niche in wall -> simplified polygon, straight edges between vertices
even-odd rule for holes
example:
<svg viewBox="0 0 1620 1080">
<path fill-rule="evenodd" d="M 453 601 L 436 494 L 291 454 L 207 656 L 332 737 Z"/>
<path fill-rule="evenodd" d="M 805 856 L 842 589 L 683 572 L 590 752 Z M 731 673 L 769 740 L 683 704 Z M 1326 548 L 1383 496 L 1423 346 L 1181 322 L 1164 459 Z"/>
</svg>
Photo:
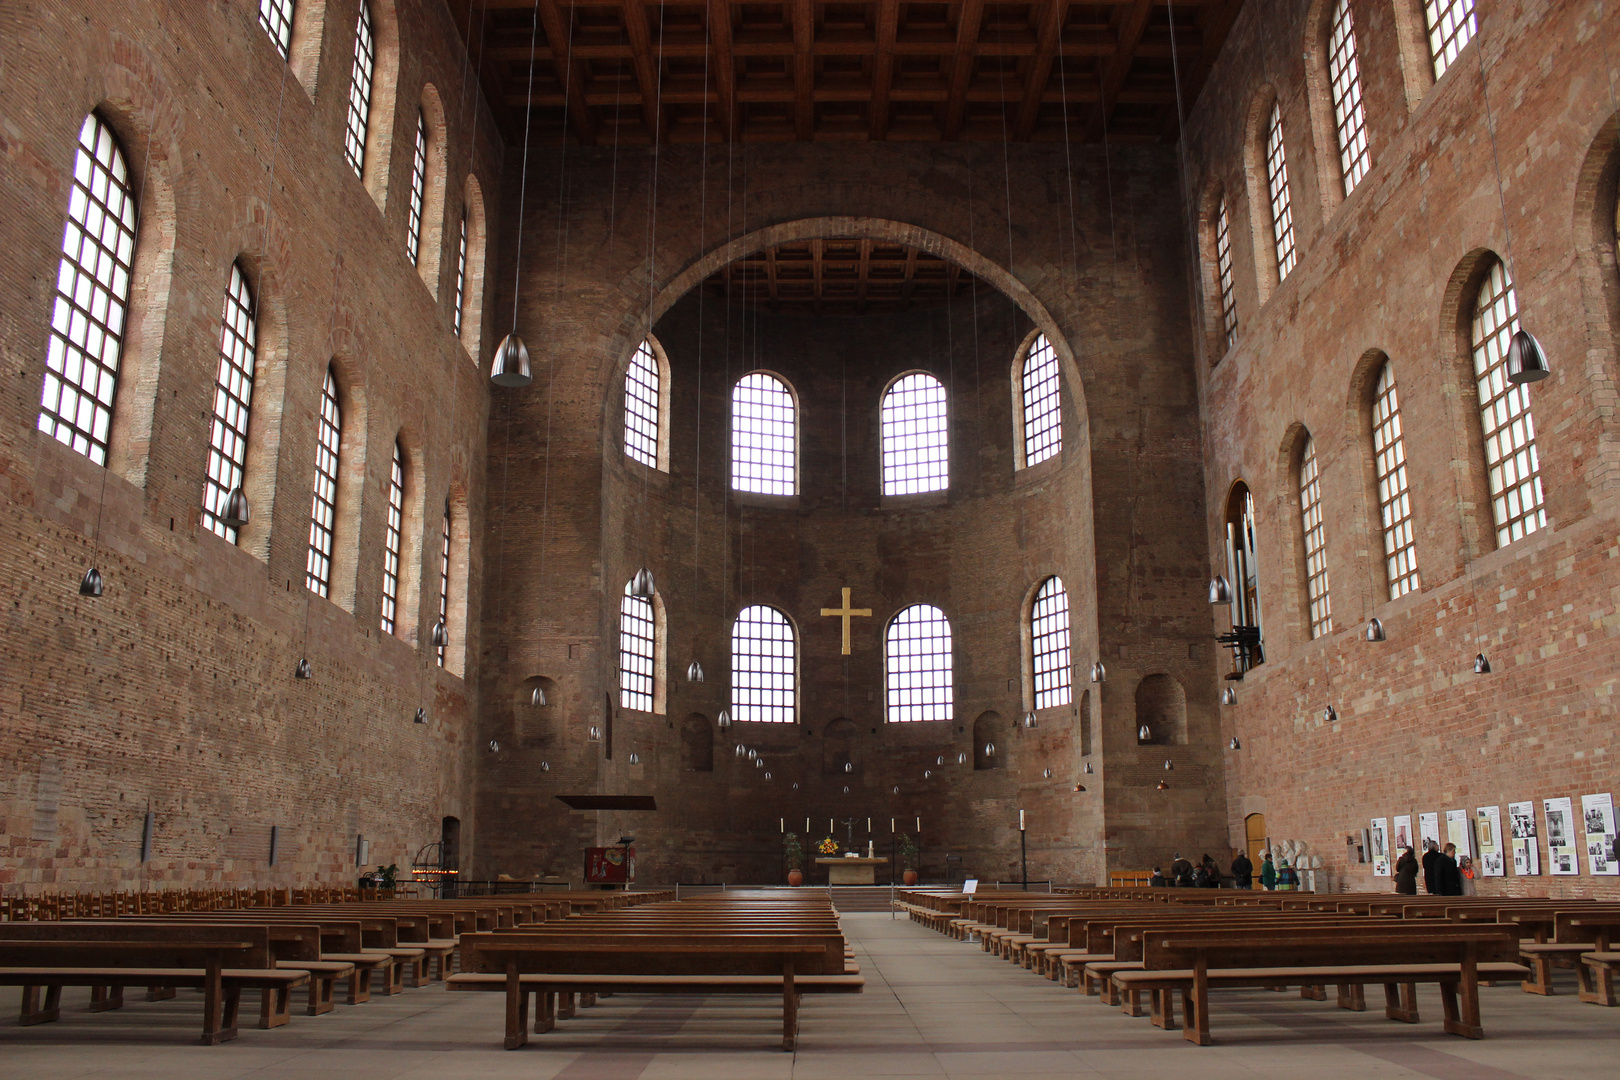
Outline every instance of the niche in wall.
<svg viewBox="0 0 1620 1080">
<path fill-rule="evenodd" d="M 992 710 L 982 714 L 974 721 L 974 749 L 973 753 L 974 769 L 980 771 L 1001 767 L 1005 754 L 1005 749 L 997 740 L 1002 733 L 1003 723 L 999 713 Z M 994 746 L 994 752 L 989 752 L 990 746 Z"/>
<path fill-rule="evenodd" d="M 681 735 L 683 768 L 687 771 L 710 772 L 714 771 L 714 730 L 707 717 L 699 713 L 692 713 L 682 722 Z"/>
<path fill-rule="evenodd" d="M 1138 685 L 1135 696 L 1137 726 L 1147 725 L 1152 736 L 1147 740 L 1137 739 L 1141 745 L 1184 745 L 1187 741 L 1187 715 L 1185 691 L 1177 680 L 1166 674 L 1159 673 L 1145 676 Z"/>
</svg>

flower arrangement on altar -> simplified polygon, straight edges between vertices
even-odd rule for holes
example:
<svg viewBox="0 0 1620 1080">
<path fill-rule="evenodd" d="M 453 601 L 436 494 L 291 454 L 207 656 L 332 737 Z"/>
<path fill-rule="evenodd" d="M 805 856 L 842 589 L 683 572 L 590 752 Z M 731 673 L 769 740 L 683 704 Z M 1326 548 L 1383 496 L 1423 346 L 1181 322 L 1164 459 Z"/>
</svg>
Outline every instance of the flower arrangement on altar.
<svg viewBox="0 0 1620 1080">
<path fill-rule="evenodd" d="M 816 851 L 824 856 L 834 856 L 838 854 L 840 846 L 837 840 L 833 836 L 828 836 L 816 844 Z"/>
</svg>

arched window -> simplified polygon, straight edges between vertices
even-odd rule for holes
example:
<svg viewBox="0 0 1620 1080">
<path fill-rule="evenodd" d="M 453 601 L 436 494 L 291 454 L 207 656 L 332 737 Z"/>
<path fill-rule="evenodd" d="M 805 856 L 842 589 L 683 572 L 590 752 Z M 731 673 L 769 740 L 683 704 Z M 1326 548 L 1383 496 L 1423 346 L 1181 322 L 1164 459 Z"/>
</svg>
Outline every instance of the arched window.
<svg viewBox="0 0 1620 1080">
<path fill-rule="evenodd" d="M 447 638 L 449 629 L 448 625 L 452 531 L 451 507 L 447 498 L 443 510 L 441 532 L 440 584 L 438 621 L 445 626 Z M 437 645 L 436 650 L 436 659 L 439 667 L 445 667 L 447 645 Z"/>
<path fill-rule="evenodd" d="M 650 468 L 659 468 L 661 389 L 660 365 L 649 341 L 643 341 L 634 352 L 627 369 L 624 382 L 624 447 L 626 455 Z"/>
<path fill-rule="evenodd" d="M 1319 469 L 1313 439 L 1307 434 L 1300 449 L 1298 483 L 1310 629 L 1311 637 L 1316 638 L 1332 631 L 1331 605 L 1325 551 L 1325 531 L 1322 514 Z"/>
<path fill-rule="evenodd" d="M 650 712 L 654 710 L 654 666 L 656 642 L 656 620 L 652 601 L 632 594 L 633 580 L 626 583 L 621 601 L 619 661 L 620 679 L 620 704 L 622 708 Z"/>
<path fill-rule="evenodd" d="M 953 648 L 950 624 L 942 611 L 932 605 L 914 605 L 901 611 L 890 623 L 886 633 L 887 721 L 894 722 L 949 720 L 953 718 Z"/>
<path fill-rule="evenodd" d="M 1495 260 L 1479 290 L 1472 322 L 1471 346 L 1480 406 L 1488 478 L 1499 547 L 1512 542 L 1546 525 L 1546 516 L 1528 387 L 1507 381 L 1506 354 L 1512 334 L 1519 329 L 1516 300 L 1512 282 L 1501 260 Z"/>
<path fill-rule="evenodd" d="M 1369 154 L 1353 20 L 1349 0 L 1336 0 L 1328 36 L 1328 70 L 1345 195 L 1350 194 L 1369 168 Z"/>
<path fill-rule="evenodd" d="M 404 500 L 405 496 L 405 459 L 402 446 L 396 438 L 393 449 L 387 511 L 382 592 L 381 629 L 386 634 L 395 634 L 399 592 L 399 579 L 402 548 Z"/>
<path fill-rule="evenodd" d="M 1375 472 L 1383 535 L 1390 600 L 1420 588 L 1405 454 L 1403 429 L 1395 381 L 1391 365 L 1386 361 L 1381 368 L 1374 392 L 1372 426 Z"/>
<path fill-rule="evenodd" d="M 233 263 L 224 299 L 209 455 L 203 495 L 202 524 L 230 543 L 236 543 L 239 529 L 220 520 L 232 490 L 243 484 L 256 354 L 256 315 L 252 293 L 238 263 Z"/>
<path fill-rule="evenodd" d="M 792 723 L 796 718 L 796 649 L 793 629 L 786 616 L 772 607 L 755 605 L 743 609 L 736 618 L 732 633 L 732 712 L 735 721 Z"/>
<path fill-rule="evenodd" d="M 1233 632 L 1242 636 L 1234 650 L 1234 670 L 1244 672 L 1264 662 L 1262 618 L 1258 595 L 1258 566 L 1254 501 L 1247 485 L 1240 481 L 1234 485 L 1229 495 L 1225 518 L 1227 573 L 1232 594 L 1231 617 Z"/>
<path fill-rule="evenodd" d="M 1053 347 L 1044 333 L 1038 333 L 1032 341 L 1023 363 L 1020 382 L 1023 430 L 1023 463 L 1027 468 L 1060 453 L 1062 448 L 1062 429 L 1059 364 Z"/>
<path fill-rule="evenodd" d="M 1031 640 L 1033 699 L 1034 709 L 1042 709 L 1069 704 L 1072 699 L 1072 659 L 1070 643 L 1070 619 L 1068 598 L 1061 578 L 1054 576 L 1043 581 L 1036 594 L 1031 609 Z"/>
<path fill-rule="evenodd" d="M 1426 26 L 1435 78 L 1439 79 L 1477 31 L 1474 0 L 1424 0 Z"/>
<path fill-rule="evenodd" d="M 407 254 L 413 266 L 418 265 L 420 254 L 423 229 L 427 174 L 428 132 L 424 113 L 419 108 L 415 134 L 408 215 Z"/>
<path fill-rule="evenodd" d="M 796 493 L 796 412 L 794 400 L 785 383 L 769 373 L 755 372 L 743 377 L 733 390 L 732 486 L 735 490 L 777 495 L 791 495 Z"/>
<path fill-rule="evenodd" d="M 259 21 L 275 45 L 284 60 L 288 59 L 296 0 L 259 0 Z"/>
<path fill-rule="evenodd" d="M 466 210 L 464 206 L 459 221 L 459 228 L 453 313 L 453 332 L 459 338 L 462 332 L 466 288 L 468 245 L 468 226 Z"/>
<path fill-rule="evenodd" d="M 318 422 L 312 512 L 306 571 L 306 587 L 323 597 L 329 597 L 334 540 L 337 487 L 342 435 L 342 419 L 335 376 L 329 365 L 323 385 Z"/>
<path fill-rule="evenodd" d="M 101 465 L 105 465 L 131 281 L 138 212 L 124 156 L 110 128 L 94 112 L 86 117 L 79 134 L 47 350 L 38 428 Z"/>
<path fill-rule="evenodd" d="M 1267 122 L 1265 164 L 1279 282 L 1286 278 L 1295 264 L 1296 256 L 1286 157 L 1280 113 L 1280 102 L 1274 102 Z"/>
<path fill-rule="evenodd" d="M 354 57 L 349 95 L 345 139 L 345 156 L 358 176 L 363 176 L 365 155 L 376 54 L 374 30 L 369 2 L 362 0 L 358 11 Z"/>
<path fill-rule="evenodd" d="M 946 489 L 949 483 L 947 406 L 945 390 L 939 380 L 927 373 L 915 372 L 898 378 L 883 395 L 881 410 L 884 495 L 897 495 Z"/>
<path fill-rule="evenodd" d="M 1215 249 L 1220 297 L 1223 337 L 1225 348 L 1229 349 L 1235 344 L 1238 334 L 1238 323 L 1231 251 L 1229 219 L 1227 201 L 1224 195 L 1217 202 L 1215 234 Z"/>
</svg>

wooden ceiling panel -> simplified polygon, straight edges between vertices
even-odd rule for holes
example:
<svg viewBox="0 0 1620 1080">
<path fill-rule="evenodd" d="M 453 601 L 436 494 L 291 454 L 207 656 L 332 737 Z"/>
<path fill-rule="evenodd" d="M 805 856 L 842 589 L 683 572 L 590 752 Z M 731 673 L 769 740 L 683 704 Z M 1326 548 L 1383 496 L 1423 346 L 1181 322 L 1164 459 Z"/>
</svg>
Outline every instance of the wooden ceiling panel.
<svg viewBox="0 0 1620 1080">
<path fill-rule="evenodd" d="M 970 301 L 977 280 L 954 263 L 903 245 L 854 238 L 811 240 L 771 247 L 736 260 L 707 279 L 702 286 L 710 295 L 777 312 L 821 316 L 852 316 L 885 314 L 944 304 L 952 300 Z"/>
</svg>

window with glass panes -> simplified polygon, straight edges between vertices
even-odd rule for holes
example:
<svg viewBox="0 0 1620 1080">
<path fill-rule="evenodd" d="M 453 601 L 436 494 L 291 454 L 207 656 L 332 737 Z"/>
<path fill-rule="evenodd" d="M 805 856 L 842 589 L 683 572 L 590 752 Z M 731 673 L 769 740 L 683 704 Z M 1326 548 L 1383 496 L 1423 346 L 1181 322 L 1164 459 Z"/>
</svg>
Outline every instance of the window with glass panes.
<svg viewBox="0 0 1620 1080">
<path fill-rule="evenodd" d="M 1299 493 L 1306 573 L 1307 595 L 1311 636 L 1318 637 L 1332 631 L 1332 621 L 1328 574 L 1325 551 L 1325 529 L 1323 520 L 1320 480 L 1314 440 L 1307 436 L 1301 451 L 1299 471 Z"/>
<path fill-rule="evenodd" d="M 306 587 L 323 597 L 329 597 L 335 528 L 335 508 L 341 445 L 341 414 L 335 377 L 329 366 L 323 385 L 317 429 L 314 488 L 306 570 Z"/>
<path fill-rule="evenodd" d="M 256 321 L 252 293 L 239 265 L 233 262 L 224 300 L 208 462 L 203 495 L 202 524 L 232 544 L 238 540 L 238 528 L 221 521 L 231 492 L 243 483 L 256 354 Z"/>
<path fill-rule="evenodd" d="M 953 645 L 950 625 L 942 610 L 930 605 L 913 605 L 900 612 L 890 623 L 886 635 L 886 717 L 889 722 L 909 722 L 947 720 L 953 719 Z"/>
<path fill-rule="evenodd" d="M 793 495 L 796 491 L 796 411 L 793 396 L 782 381 L 765 372 L 754 372 L 742 378 L 734 389 L 732 397 L 732 486 L 735 490 L 777 495 Z"/>
<path fill-rule="evenodd" d="M 624 446 L 626 454 L 649 468 L 657 468 L 660 428 L 660 377 L 658 361 L 649 342 L 643 340 L 632 356 L 624 379 Z"/>
<path fill-rule="evenodd" d="M 462 332 L 467 268 L 468 242 L 468 228 L 466 212 L 464 208 L 460 217 L 453 314 L 453 333 L 460 338 Z"/>
<path fill-rule="evenodd" d="M 1488 478 L 1499 547 L 1541 529 L 1547 522 L 1528 386 L 1507 381 L 1506 356 L 1512 334 L 1519 329 L 1515 291 L 1504 264 L 1496 259 L 1479 290 L 1472 325 L 1471 343 L 1481 417 Z"/>
<path fill-rule="evenodd" d="M 427 163 L 427 129 L 423 113 L 419 109 L 415 134 L 408 215 L 407 253 L 413 266 L 418 264 L 422 239 Z"/>
<path fill-rule="evenodd" d="M 1279 281 L 1286 277 L 1295 264 L 1296 254 L 1286 158 L 1279 104 L 1274 102 L 1267 127 L 1266 166 L 1269 198 Z"/>
<path fill-rule="evenodd" d="M 1036 594 L 1031 610 L 1031 628 L 1033 692 L 1034 708 L 1041 709 L 1069 704 L 1072 699 L 1072 657 L 1070 643 L 1070 619 L 1068 598 L 1062 580 L 1054 576 L 1043 582 Z"/>
<path fill-rule="evenodd" d="M 289 57 L 291 36 L 295 5 L 295 0 L 259 0 L 259 20 L 284 60 Z"/>
<path fill-rule="evenodd" d="M 1021 387 L 1025 465 L 1030 466 L 1060 453 L 1062 448 L 1062 433 L 1059 366 L 1054 347 L 1043 333 L 1036 335 L 1031 344 L 1021 371 Z"/>
<path fill-rule="evenodd" d="M 882 452 L 884 495 L 898 495 L 947 489 L 949 483 L 947 405 L 945 389 L 938 379 L 926 373 L 916 372 L 897 379 L 884 394 L 881 407 Z"/>
<path fill-rule="evenodd" d="M 1352 192 L 1369 167 L 1369 154 L 1353 20 L 1348 0 L 1336 0 L 1328 41 L 1328 71 L 1341 164 L 1341 173 L 1346 197 Z"/>
<path fill-rule="evenodd" d="M 381 629 L 386 634 L 396 634 L 397 625 L 400 568 L 402 549 L 403 515 L 405 490 L 405 459 L 402 447 L 396 439 L 393 449 L 387 511 L 382 592 Z"/>
<path fill-rule="evenodd" d="M 1227 202 L 1224 196 L 1217 203 L 1215 241 L 1223 336 L 1225 347 L 1229 349 L 1235 343 L 1238 333 L 1238 326 Z"/>
<path fill-rule="evenodd" d="M 101 118 L 92 113 L 82 123 L 75 157 L 45 361 L 38 428 L 101 465 L 105 464 L 130 292 L 138 213 L 126 161 L 113 133 Z"/>
<path fill-rule="evenodd" d="M 795 719 L 796 697 L 796 649 L 793 628 L 784 614 L 769 606 L 756 605 L 743 608 L 737 617 L 732 630 L 732 713 L 734 721 L 792 723 Z"/>
<path fill-rule="evenodd" d="M 1381 369 L 1374 393 L 1372 420 L 1375 473 L 1384 541 L 1387 580 L 1391 600 L 1420 588 L 1402 424 L 1395 379 L 1390 364 L 1386 362 Z"/>
<path fill-rule="evenodd" d="M 448 615 L 449 609 L 448 596 L 450 585 L 450 566 L 452 531 L 452 521 L 450 503 L 446 501 L 442 514 L 439 586 L 438 623 L 444 627 L 448 636 Z M 437 645 L 436 650 L 436 660 L 439 667 L 445 667 L 447 645 Z"/>
<path fill-rule="evenodd" d="M 654 608 L 650 600 L 632 595 L 633 580 L 626 584 L 621 602 L 619 664 L 620 674 L 620 708 L 651 712 L 654 708 L 654 663 L 656 629 Z"/>
<path fill-rule="evenodd" d="M 1435 78 L 1439 79 L 1477 31 L 1474 0 L 1425 0 L 1425 17 Z"/>
<path fill-rule="evenodd" d="M 363 171 L 369 120 L 369 112 L 375 66 L 375 42 L 369 3 L 361 1 L 357 21 L 355 46 L 349 94 L 345 138 L 345 157 L 358 176 L 363 176 Z"/>
</svg>

